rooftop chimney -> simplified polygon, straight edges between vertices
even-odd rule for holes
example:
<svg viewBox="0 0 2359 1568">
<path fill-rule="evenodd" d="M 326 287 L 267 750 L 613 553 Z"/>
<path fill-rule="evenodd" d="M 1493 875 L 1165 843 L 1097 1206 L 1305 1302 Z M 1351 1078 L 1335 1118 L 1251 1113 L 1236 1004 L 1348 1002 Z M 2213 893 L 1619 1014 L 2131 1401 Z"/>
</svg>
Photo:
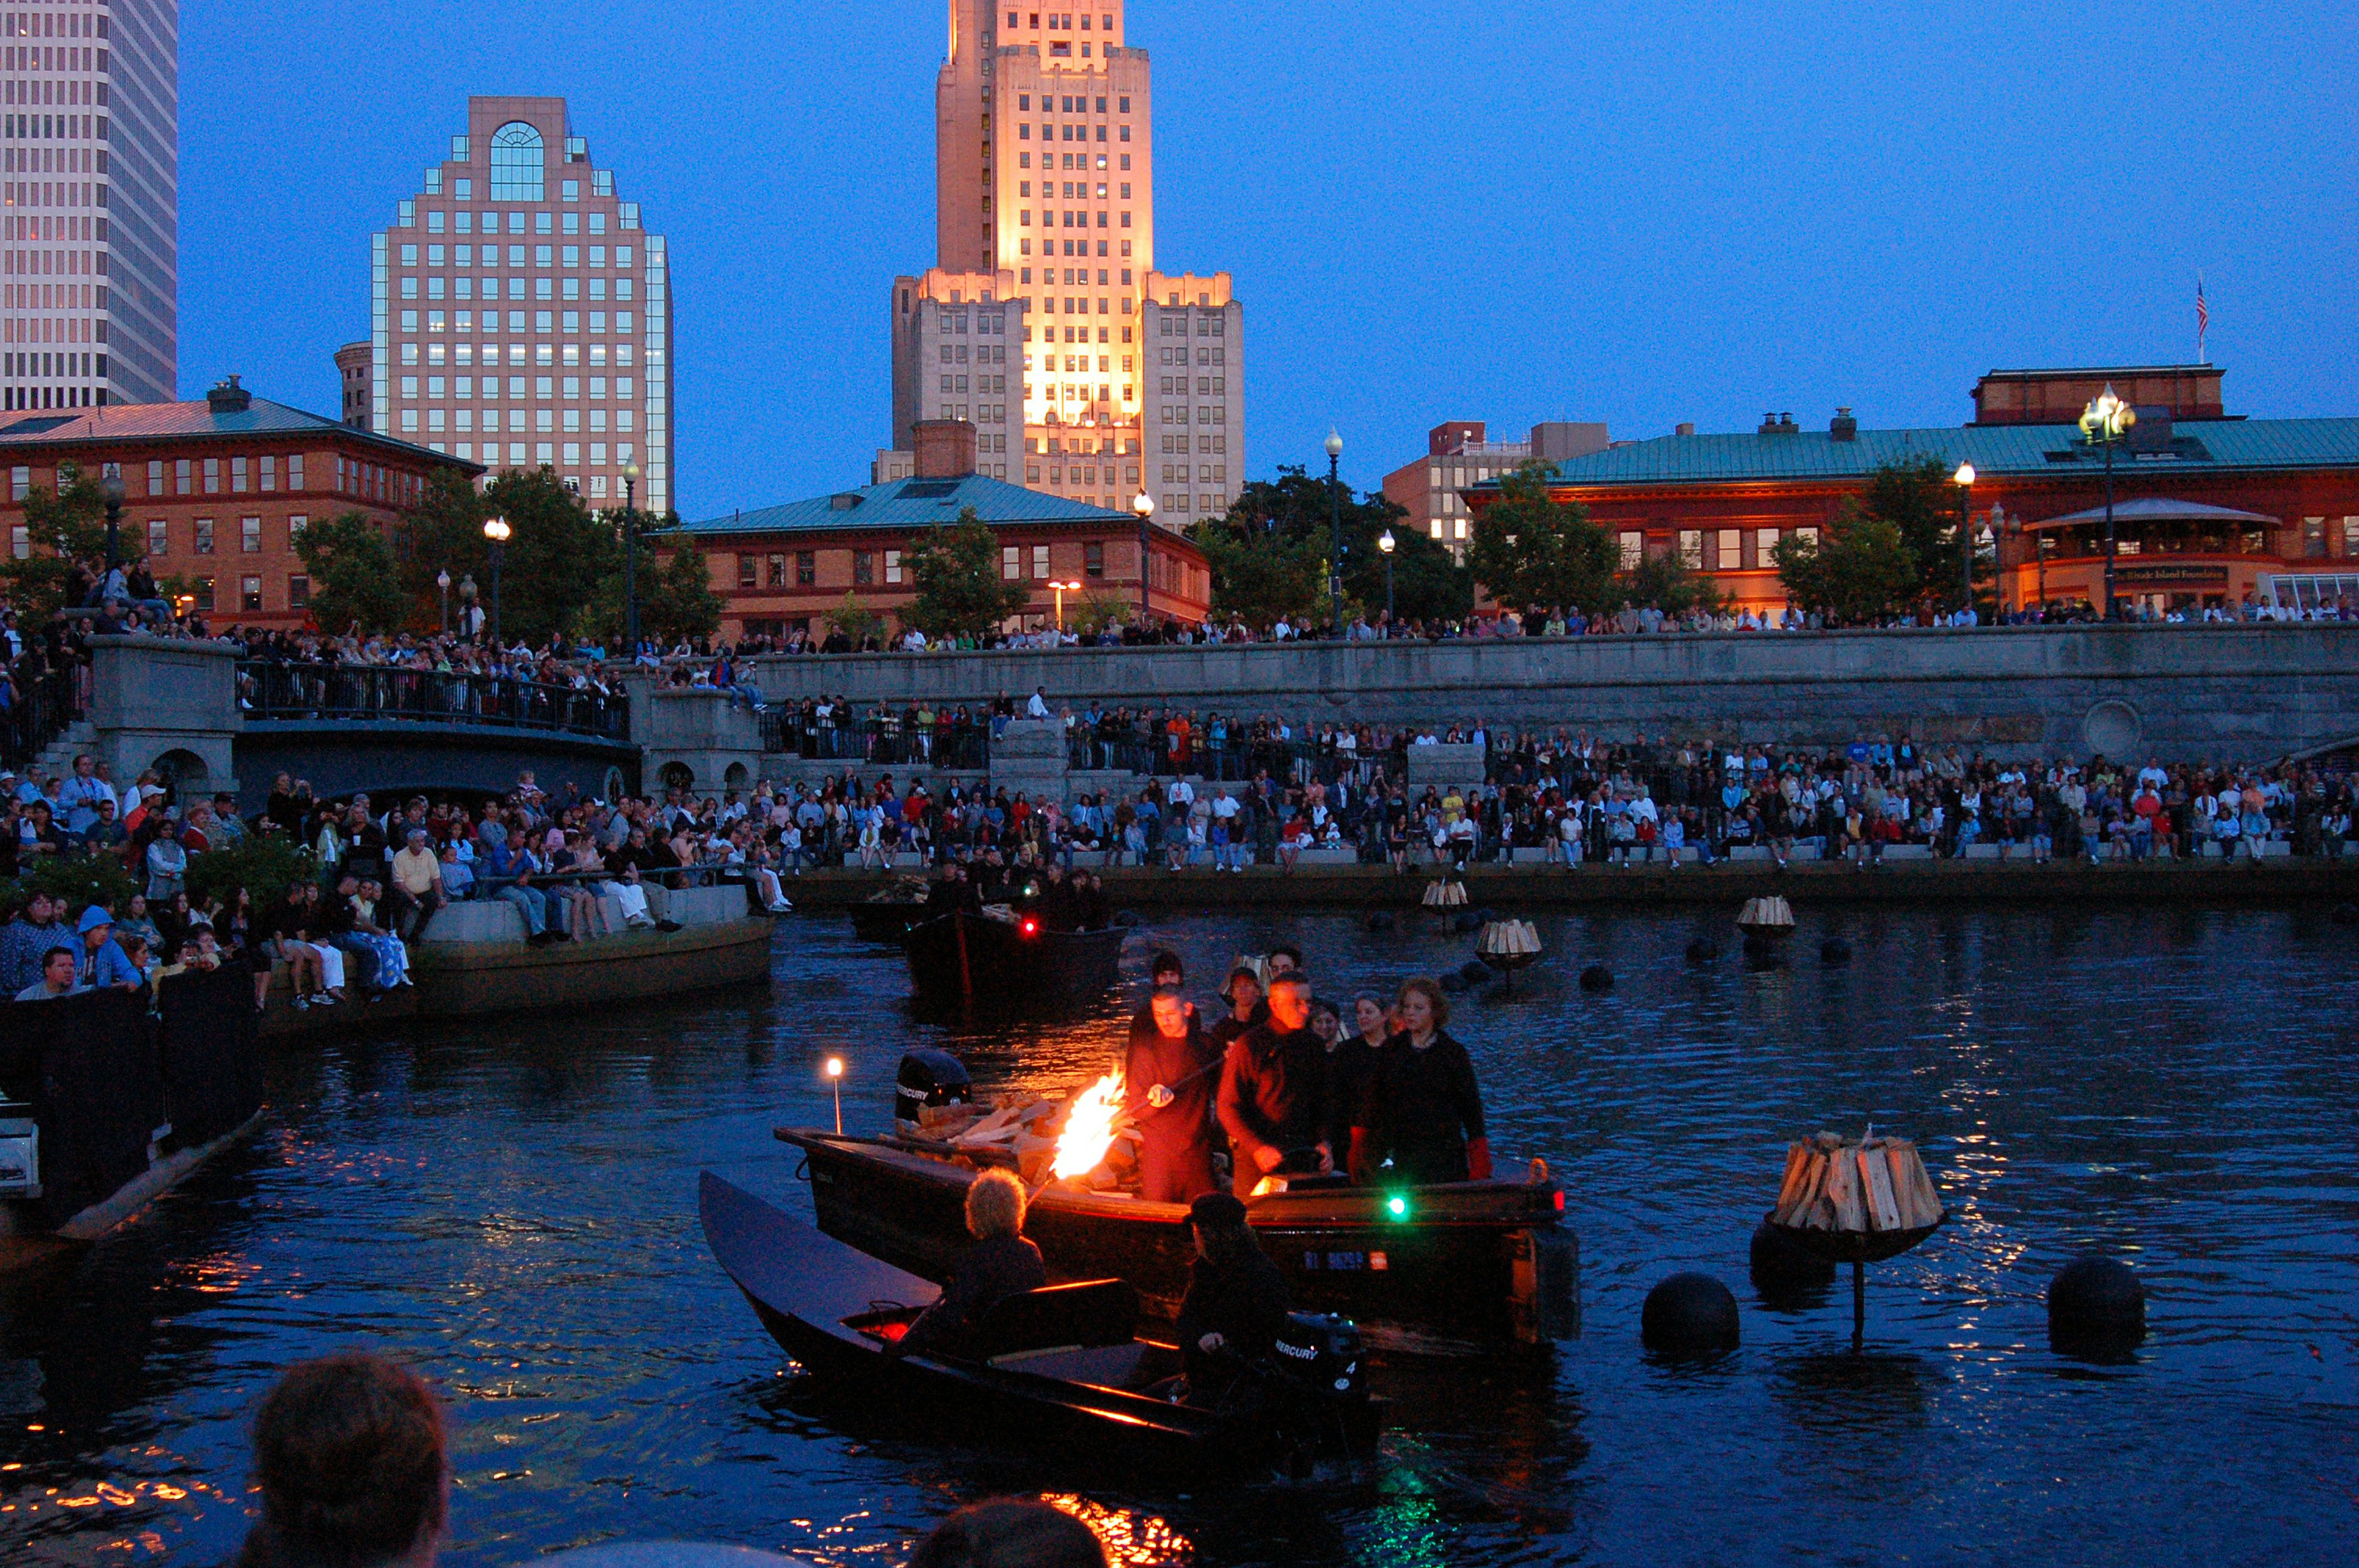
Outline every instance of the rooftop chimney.
<svg viewBox="0 0 2359 1568">
<path fill-rule="evenodd" d="M 1831 441 L 1841 442 L 1855 442 L 1857 438 L 1858 426 L 1850 407 L 1843 406 L 1838 408 L 1830 427 Z"/>
<path fill-rule="evenodd" d="M 1693 422 L 1680 422 L 1675 425 L 1674 433 L 1675 437 L 1693 437 L 1696 432 L 1696 427 Z"/>
<path fill-rule="evenodd" d="M 1763 420 L 1756 433 L 1760 435 L 1772 435 L 1777 433 L 1778 427 L 1775 411 L 1765 412 Z"/>
<path fill-rule="evenodd" d="M 959 479 L 975 474 L 978 445 L 976 427 L 964 420 L 919 421 L 913 427 L 916 477 L 922 479 Z"/>
<path fill-rule="evenodd" d="M 250 393 L 239 384 L 239 376 L 232 373 L 207 393 L 207 400 L 213 414 L 244 413 L 249 409 L 252 401 Z"/>
</svg>

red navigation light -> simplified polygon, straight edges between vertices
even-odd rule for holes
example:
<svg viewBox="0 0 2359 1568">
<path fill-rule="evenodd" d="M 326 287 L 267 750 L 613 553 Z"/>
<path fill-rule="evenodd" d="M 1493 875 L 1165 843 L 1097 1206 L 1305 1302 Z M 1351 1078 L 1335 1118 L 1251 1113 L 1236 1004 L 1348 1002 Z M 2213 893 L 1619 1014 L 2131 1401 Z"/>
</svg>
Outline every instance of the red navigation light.
<svg viewBox="0 0 2359 1568">
<path fill-rule="evenodd" d="M 1021 923 L 1020 930 L 1022 935 L 1027 936 L 1036 935 L 1039 929 L 1038 921 L 1027 918 Z"/>
<path fill-rule="evenodd" d="M 1553 1194 L 1553 1203 L 1555 1211 L 1560 1214 L 1565 1211 L 1565 1193 L 1560 1188 Z"/>
</svg>

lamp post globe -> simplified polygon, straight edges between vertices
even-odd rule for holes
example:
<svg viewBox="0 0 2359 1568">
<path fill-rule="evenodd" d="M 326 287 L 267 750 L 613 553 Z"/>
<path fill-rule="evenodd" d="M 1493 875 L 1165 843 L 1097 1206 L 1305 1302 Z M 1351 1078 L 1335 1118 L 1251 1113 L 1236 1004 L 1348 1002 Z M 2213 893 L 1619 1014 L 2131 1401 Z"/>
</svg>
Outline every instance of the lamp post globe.
<svg viewBox="0 0 2359 1568">
<path fill-rule="evenodd" d="M 439 571 L 435 580 L 440 599 L 440 626 L 442 634 L 447 636 L 450 629 L 449 619 L 449 594 L 453 582 L 445 568 Z"/>
<path fill-rule="evenodd" d="M 1972 525 L 1971 490 L 1978 476 L 1972 461 L 1962 461 L 1952 475 L 1953 481 L 1959 488 L 1961 510 L 1960 530 L 1962 562 L 1962 608 L 1971 613 L 1973 607 L 1973 573 L 1974 548 Z"/>
<path fill-rule="evenodd" d="M 106 519 L 106 567 L 110 575 L 120 566 L 119 525 L 125 492 L 125 485 L 117 465 L 109 464 L 102 481 Z"/>
<path fill-rule="evenodd" d="M 626 598 L 625 632 L 630 657 L 635 660 L 637 656 L 638 618 L 636 592 L 636 541 L 637 531 L 636 517 L 636 485 L 643 471 L 635 460 L 623 465 L 621 475 L 625 487 L 625 503 L 624 525 L 625 546 L 625 585 Z"/>
<path fill-rule="evenodd" d="M 1390 634 L 1391 624 L 1395 615 L 1394 574 L 1393 557 L 1397 547 L 1397 539 L 1388 526 L 1380 536 L 1377 546 L 1385 557 L 1386 589 L 1386 636 Z"/>
<path fill-rule="evenodd" d="M 2136 410 L 2122 401 L 2108 383 L 2100 396 L 2090 403 L 2078 422 L 2085 441 L 2103 448 L 2104 464 L 2105 510 L 2105 541 L 2104 619 L 2110 623 L 2116 616 L 2115 575 L 2117 546 L 2114 504 L 2114 451 L 2136 422 Z"/>
<path fill-rule="evenodd" d="M 487 542 L 491 578 L 491 605 L 490 626 L 495 642 L 500 641 L 501 633 L 501 568 L 504 546 L 512 535 L 512 527 L 504 517 L 494 516 L 484 524 L 484 533 Z"/>
<path fill-rule="evenodd" d="M 1148 571 L 1149 525 L 1157 506 L 1152 496 L 1142 490 L 1135 497 L 1131 504 L 1139 524 L 1139 558 L 1141 631 L 1144 631 L 1149 612 L 1149 578 Z"/>
<path fill-rule="evenodd" d="M 1330 585 L 1331 611 L 1337 632 L 1342 629 L 1343 583 L 1339 462 L 1344 445 L 1339 430 L 1332 428 L 1324 444 L 1331 466 L 1331 564 Z"/>
</svg>

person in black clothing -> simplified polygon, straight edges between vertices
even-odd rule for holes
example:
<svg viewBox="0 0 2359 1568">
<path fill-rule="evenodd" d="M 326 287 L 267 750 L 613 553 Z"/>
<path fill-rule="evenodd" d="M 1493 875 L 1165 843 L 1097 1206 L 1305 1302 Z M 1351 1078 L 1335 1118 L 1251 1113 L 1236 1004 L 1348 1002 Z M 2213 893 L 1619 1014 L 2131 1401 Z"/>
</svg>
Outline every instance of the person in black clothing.
<svg viewBox="0 0 2359 1568">
<path fill-rule="evenodd" d="M 1240 1199 L 1251 1196 L 1257 1184 L 1292 1162 L 1296 1168 L 1332 1170 L 1332 1147 L 1327 1141 L 1330 1119 L 1325 1046 L 1309 1026 L 1310 989 L 1308 978 L 1298 971 L 1273 978 L 1268 997 L 1269 1018 L 1240 1033 L 1227 1047 L 1218 1099 L 1219 1119 L 1231 1138 L 1234 1162 L 1233 1190 Z"/>
<path fill-rule="evenodd" d="M 1222 1057 L 1205 1038 L 1194 1007 L 1184 1000 L 1178 980 L 1157 984 L 1148 1004 L 1133 1020 L 1125 1064 L 1125 1113 L 1142 1136 L 1139 1155 L 1140 1197 L 1147 1201 L 1186 1203 L 1216 1189 L 1212 1159 L 1212 1106 Z"/>
<path fill-rule="evenodd" d="M 1262 1007 L 1262 989 L 1258 977 L 1251 968 L 1240 964 L 1231 970 L 1221 994 L 1230 1005 L 1231 1014 L 1212 1025 L 1208 1033 L 1213 1046 L 1224 1053 L 1231 1043 L 1244 1033 L 1256 1020 Z"/>
<path fill-rule="evenodd" d="M 1381 1052 L 1393 1030 L 1388 1010 L 1374 997 L 1364 993 L 1353 999 L 1353 1032 L 1330 1044 L 1329 1068 L 1330 1147 L 1350 1150 L 1353 1122 L 1364 1099 Z"/>
<path fill-rule="evenodd" d="M 976 1240 L 935 1303 L 929 1307 L 885 1353 L 893 1357 L 940 1350 L 958 1355 L 989 1309 L 1004 1299 L 1044 1287 L 1049 1282 L 1045 1265 L 1037 1246 L 1022 1235 L 1026 1201 L 1022 1184 L 1008 1171 L 995 1169 L 983 1171 L 968 1187 L 965 1201 L 966 1226 Z"/>
<path fill-rule="evenodd" d="M 1402 987 L 1396 1009 L 1400 1030 L 1375 1056 L 1375 1067 L 1364 1086 L 1361 1108 L 1353 1116 L 1349 1162 L 1355 1182 L 1374 1181 L 1379 1166 L 1389 1159 L 1396 1177 L 1418 1184 L 1491 1179 L 1492 1164 L 1481 1100 L 1471 1061 L 1462 1045 L 1444 1032 L 1449 1013 L 1447 1000 L 1435 981 L 1415 979 Z"/>
<path fill-rule="evenodd" d="M 1045 867 L 1036 905 L 1044 927 L 1050 932 L 1070 932 L 1081 928 L 1075 886 L 1067 881 L 1061 867 L 1052 861 Z"/>
<path fill-rule="evenodd" d="M 1234 1196 L 1214 1193 L 1198 1198 L 1191 1206 L 1190 1218 L 1197 1255 L 1175 1327 L 1184 1360 L 1186 1400 L 1208 1404 L 1226 1390 L 1245 1365 L 1270 1356 L 1286 1323 L 1289 1304 L 1284 1277 L 1262 1251 L 1248 1229 L 1244 1205 Z"/>
</svg>

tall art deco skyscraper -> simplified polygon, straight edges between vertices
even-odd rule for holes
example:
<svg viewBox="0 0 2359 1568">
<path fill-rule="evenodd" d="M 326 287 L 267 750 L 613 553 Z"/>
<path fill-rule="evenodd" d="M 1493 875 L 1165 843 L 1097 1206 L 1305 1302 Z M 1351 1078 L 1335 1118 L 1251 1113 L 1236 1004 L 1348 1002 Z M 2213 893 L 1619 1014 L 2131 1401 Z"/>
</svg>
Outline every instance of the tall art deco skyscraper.
<svg viewBox="0 0 2359 1568">
<path fill-rule="evenodd" d="M 1050 12 L 951 0 L 949 53 L 938 79 L 938 265 L 921 276 L 897 278 L 893 295 L 895 446 L 908 450 L 919 420 L 960 419 L 975 425 L 983 472 L 1079 501 L 1126 511 L 1142 491 L 1157 499 L 1157 523 L 1177 528 L 1225 509 L 1242 487 L 1245 473 L 1242 315 L 1228 275 L 1168 275 L 1157 270 L 1150 61 L 1125 42 L 1124 0 L 1104 0 L 1089 12 Z"/>
<path fill-rule="evenodd" d="M 0 15 L 0 94 L 5 94 L 5 235 L 0 251 L 0 404 L 11 410 L 169 401 L 177 393 L 177 0 L 19 0 Z"/>
<path fill-rule="evenodd" d="M 674 507 L 669 256 L 665 237 L 644 230 L 638 203 L 620 199 L 613 171 L 594 164 L 586 139 L 572 135 L 564 99 L 538 97 L 471 97 L 465 132 L 451 138 L 449 157 L 426 169 L 422 191 L 401 202 L 396 225 L 373 236 L 368 428 L 504 470 L 549 468 L 594 508 L 625 500 L 624 469 L 638 465 L 637 506 L 659 513 Z"/>
</svg>

